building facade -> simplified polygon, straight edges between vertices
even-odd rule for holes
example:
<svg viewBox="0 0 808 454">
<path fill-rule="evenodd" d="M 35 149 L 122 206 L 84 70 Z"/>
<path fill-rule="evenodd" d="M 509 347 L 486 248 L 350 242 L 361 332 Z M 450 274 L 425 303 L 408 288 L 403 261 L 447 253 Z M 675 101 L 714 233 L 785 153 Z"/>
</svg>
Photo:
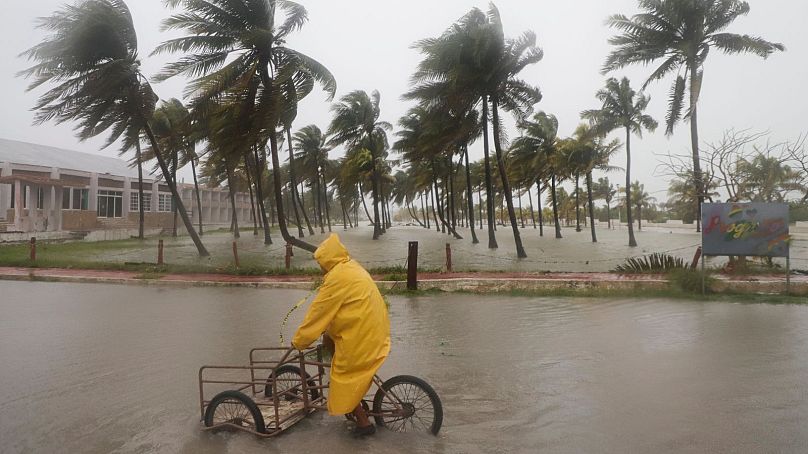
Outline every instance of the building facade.
<svg viewBox="0 0 808 454">
<path fill-rule="evenodd" d="M 139 219 L 140 189 L 136 169 L 130 168 L 124 160 L 22 142 L 0 139 L 0 232 L 88 231 L 137 228 Z M 178 187 L 183 204 L 196 225 L 201 215 L 203 224 L 226 227 L 231 223 L 233 212 L 227 189 L 217 188 L 200 188 L 201 210 L 197 210 L 195 186 L 181 183 Z M 154 176 L 144 174 L 143 188 L 144 224 L 149 229 L 170 228 L 174 225 L 173 198 L 167 185 Z M 251 202 L 248 194 L 236 193 L 236 214 L 239 220 L 251 220 Z M 182 221 L 178 219 L 178 228 L 183 230 Z"/>
</svg>

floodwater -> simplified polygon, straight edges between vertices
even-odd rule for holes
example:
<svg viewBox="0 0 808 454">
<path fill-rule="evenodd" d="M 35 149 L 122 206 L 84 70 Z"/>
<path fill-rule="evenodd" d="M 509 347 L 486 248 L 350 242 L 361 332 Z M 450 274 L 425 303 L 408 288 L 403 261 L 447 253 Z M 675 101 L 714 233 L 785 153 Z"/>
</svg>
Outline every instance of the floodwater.
<svg viewBox="0 0 808 454">
<path fill-rule="evenodd" d="M 579 233 L 569 228 L 563 229 L 564 239 L 554 239 L 552 229 L 545 229 L 545 237 L 540 237 L 538 231 L 528 227 L 520 232 L 529 258 L 517 261 L 514 242 L 510 228 L 500 228 L 496 234 L 499 249 L 488 249 L 487 231 L 477 231 L 481 244 L 471 244 L 470 230 L 460 230 L 463 240 L 418 227 L 394 226 L 379 241 L 370 241 L 373 228 L 365 226 L 345 231 L 340 227 L 334 229 L 341 237 L 354 258 L 370 268 L 385 268 L 406 265 L 408 241 L 419 241 L 419 266 L 423 268 L 442 268 L 446 262 L 445 245 L 451 244 L 454 270 L 541 272 L 605 272 L 624 262 L 627 257 L 637 257 L 656 252 L 666 252 L 690 262 L 701 241 L 699 233 L 685 229 L 646 228 L 636 232 L 639 248 L 627 247 L 627 231 L 624 226 L 613 231 L 600 226 L 597 233 L 599 242 L 592 244 L 588 228 Z M 232 236 L 226 233 L 213 233 L 204 235 L 203 240 L 211 253 L 211 258 L 200 259 L 194 246 L 188 238 L 166 239 L 165 261 L 174 264 L 207 264 L 212 267 L 221 267 L 233 263 Z M 264 246 L 262 236 L 256 237 L 250 232 L 243 232 L 237 244 L 242 265 L 259 265 L 283 268 L 285 248 L 276 234 L 274 245 Z M 101 256 L 73 256 L 74 260 L 84 260 L 118 262 L 156 262 L 157 239 L 149 239 L 144 246 L 130 247 L 117 251 L 105 250 Z M 792 268 L 808 269 L 808 234 L 796 232 L 792 246 Z M 301 268 L 318 268 L 310 253 L 297 250 L 291 265 Z M 304 239 L 317 245 L 326 235 L 319 234 Z M 723 259 L 708 259 L 708 265 L 721 263 Z"/>
<path fill-rule="evenodd" d="M 369 440 L 353 440 L 343 419 L 316 413 L 279 438 L 264 440 L 242 433 L 211 434 L 200 431 L 196 372 L 201 364 L 246 363 L 249 347 L 276 345 L 282 316 L 307 292 L 245 289 L 170 289 L 105 285 L 0 282 L 0 453 L 280 453 L 285 452 L 486 453 L 490 452 L 635 453 L 804 453 L 808 447 L 808 305 L 772 305 L 626 299 L 521 298 L 450 295 L 390 298 L 393 350 L 381 373 L 387 377 L 407 372 L 430 381 L 443 400 L 446 421 L 439 436 L 391 433 L 383 430 Z M 302 318 L 302 310 L 293 314 L 286 336 Z"/>
</svg>

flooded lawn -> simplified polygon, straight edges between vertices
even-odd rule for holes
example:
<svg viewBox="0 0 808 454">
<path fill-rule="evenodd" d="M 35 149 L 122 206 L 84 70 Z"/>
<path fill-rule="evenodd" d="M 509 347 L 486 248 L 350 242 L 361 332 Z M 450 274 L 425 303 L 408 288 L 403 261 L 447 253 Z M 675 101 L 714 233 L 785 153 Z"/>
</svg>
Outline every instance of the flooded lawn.
<svg viewBox="0 0 808 454">
<path fill-rule="evenodd" d="M 557 298 L 520 298 L 444 295 L 413 298 L 391 297 L 393 351 L 381 375 L 414 374 L 432 383 L 444 402 L 445 422 L 439 437 L 382 432 L 370 440 L 353 440 L 343 419 L 316 414 L 277 439 L 261 440 L 246 434 L 210 434 L 200 431 L 196 372 L 201 364 L 244 363 L 250 347 L 276 345 L 283 314 L 307 292 L 242 289 L 167 289 L 97 285 L 0 282 L 0 452 L 175 453 L 388 452 L 392 453 L 583 452 L 804 453 L 808 439 L 808 306 Z M 286 338 L 304 315 L 301 309 L 290 320 Z"/>
</svg>

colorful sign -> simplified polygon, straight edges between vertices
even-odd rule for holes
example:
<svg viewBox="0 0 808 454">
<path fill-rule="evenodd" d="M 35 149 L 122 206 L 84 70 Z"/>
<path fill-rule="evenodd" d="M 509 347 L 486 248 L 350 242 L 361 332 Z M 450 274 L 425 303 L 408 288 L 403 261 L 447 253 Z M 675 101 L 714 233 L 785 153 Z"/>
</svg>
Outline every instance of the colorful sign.
<svg viewBox="0 0 808 454">
<path fill-rule="evenodd" d="M 788 257 L 790 240 L 789 229 L 789 208 L 787 204 L 771 203 L 704 203 L 702 207 L 702 244 L 703 254 L 710 256 L 749 256 Z"/>
</svg>

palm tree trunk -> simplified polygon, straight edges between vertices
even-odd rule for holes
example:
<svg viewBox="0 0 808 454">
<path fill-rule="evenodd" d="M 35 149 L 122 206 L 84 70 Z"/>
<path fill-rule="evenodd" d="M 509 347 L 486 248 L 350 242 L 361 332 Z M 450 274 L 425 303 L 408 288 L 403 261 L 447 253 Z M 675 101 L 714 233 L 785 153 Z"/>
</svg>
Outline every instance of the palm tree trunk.
<svg viewBox="0 0 808 454">
<path fill-rule="evenodd" d="M 629 247 L 636 247 L 637 243 L 634 235 L 633 224 L 631 198 L 631 155 L 630 146 L 631 132 L 629 128 L 626 128 L 626 152 L 627 156 L 626 175 L 626 198 L 627 218 L 629 238 Z"/>
<path fill-rule="evenodd" d="M 149 124 L 144 121 L 146 133 L 155 151 L 155 157 L 172 194 L 175 199 L 179 214 L 182 219 L 185 226 L 201 257 L 206 257 L 210 255 L 195 230 L 191 221 L 179 196 L 175 182 L 170 177 L 170 172 L 163 157 L 156 138 Z"/>
<path fill-rule="evenodd" d="M 474 218 L 473 194 L 469 164 L 468 150 L 468 146 L 464 146 L 464 155 L 466 174 L 467 203 L 468 207 L 469 226 L 471 231 L 472 239 L 472 244 L 478 244 L 479 242 L 475 231 Z"/>
<path fill-rule="evenodd" d="M 323 176 L 322 187 L 323 185 L 325 212 L 326 210 L 326 220 L 329 233 L 332 232 L 332 229 L 329 209 L 328 188 L 324 177 Z"/>
<path fill-rule="evenodd" d="M 518 201 L 518 205 L 520 216 L 521 228 L 524 229 L 525 227 L 525 222 L 524 213 L 522 207 L 522 195 L 519 190 L 518 188 L 517 191 Z"/>
<path fill-rule="evenodd" d="M 191 161 L 192 171 L 194 182 L 196 196 L 197 208 L 199 224 L 199 235 L 202 236 L 203 234 L 203 223 L 202 214 L 201 197 L 199 189 L 198 179 L 196 169 L 195 159 L 192 158 Z M 247 172 L 247 173 L 249 177 L 249 172 Z"/>
<path fill-rule="evenodd" d="M 642 220 L 641 211 L 642 207 L 643 206 L 639 205 L 637 206 L 637 210 L 638 230 L 641 231 L 642 231 Z"/>
<path fill-rule="evenodd" d="M 369 222 L 374 223 L 373 218 L 370 214 L 367 207 L 361 182 L 357 184 L 359 184 L 359 196 L 361 199 L 364 210 L 369 221 Z"/>
<path fill-rule="evenodd" d="M 607 226 L 610 231 L 612 228 L 611 218 L 610 211 L 610 204 L 608 198 L 606 199 L 607 207 Z M 607 190 L 608 191 L 609 191 L 608 187 Z"/>
<path fill-rule="evenodd" d="M 435 202 L 436 196 L 435 198 L 434 190 L 430 189 L 429 194 L 429 199 L 430 197 L 432 203 L 431 208 L 432 213 L 434 222 L 434 224 L 438 233 L 441 233 L 440 223 L 439 223 L 436 209 L 435 205 L 436 201 Z"/>
<path fill-rule="evenodd" d="M 258 235 L 258 220 L 256 210 L 252 180 L 248 162 L 245 162 L 247 182 L 249 191 L 251 212 L 254 228 L 253 235 L 256 236 Z M 201 212 L 200 215 L 201 218 Z"/>
<path fill-rule="evenodd" d="M 507 205 L 508 212 L 516 246 L 517 254 L 518 258 L 526 258 L 527 254 L 523 246 L 515 213 L 511 189 L 505 166 L 501 144 L 498 104 L 496 98 L 492 98 L 492 105 L 494 142 L 499 172 Z"/>
<path fill-rule="evenodd" d="M 544 228 L 542 203 L 541 192 L 542 194 L 541 184 L 539 179 L 536 180 L 537 192 L 538 213 L 539 225 L 539 229 L 540 237 L 543 237 L 543 226 Z"/>
<path fill-rule="evenodd" d="M 484 165 L 486 195 L 486 202 L 488 226 L 489 249 L 497 249 L 498 245 L 495 235 L 494 202 L 494 194 L 492 182 L 492 174 L 490 164 L 490 153 L 488 133 L 488 99 L 486 95 L 482 96 L 483 113 Z"/>
<path fill-rule="evenodd" d="M 293 237 L 289 234 L 286 223 L 286 218 L 283 211 L 282 184 L 280 173 L 280 166 L 278 154 L 277 138 L 275 134 L 269 134 L 270 138 L 270 151 L 273 168 L 273 183 L 275 190 L 276 205 L 278 218 L 278 224 L 283 238 L 287 243 L 312 253 L 316 250 L 316 246 Z M 265 83 L 266 86 L 272 86 L 269 83 Z"/>
<path fill-rule="evenodd" d="M 429 216 L 428 215 L 424 201 L 424 195 L 422 191 L 420 194 L 421 205 L 422 211 L 422 215 L 425 219 L 427 229 L 431 229 Z"/>
<path fill-rule="evenodd" d="M 233 233 L 234 238 L 240 238 L 240 233 L 237 214 L 237 208 L 235 200 L 235 187 L 234 182 L 233 169 L 231 163 L 225 158 L 225 165 L 227 174 L 229 198 L 231 203 L 232 211 L 232 219 Z"/>
<path fill-rule="evenodd" d="M 581 228 L 580 205 L 579 195 L 580 195 L 579 177 L 579 173 L 576 172 L 575 177 L 575 193 L 576 215 L 576 232 L 581 232 L 582 228 Z"/>
<path fill-rule="evenodd" d="M 553 173 L 551 180 L 551 186 L 552 208 L 554 220 L 555 228 L 555 239 L 562 239 L 561 228 L 558 213 L 557 195 L 556 180 L 554 169 L 550 169 Z"/>
<path fill-rule="evenodd" d="M 263 181 L 264 170 L 266 167 L 266 156 L 263 150 L 259 155 L 259 148 L 256 144 L 253 148 L 253 153 L 255 160 L 255 182 L 256 196 L 264 230 L 264 245 L 271 245 L 272 241 L 269 227 L 274 226 L 274 221 L 270 222 L 273 218 L 271 213 L 272 207 L 270 202 L 270 215 L 268 219 L 264 196 Z M 272 179 L 274 187 L 274 181 L 277 177 L 273 171 Z M 282 195 L 279 197 L 282 199 Z"/>
<path fill-rule="evenodd" d="M 594 208 L 594 204 L 592 192 L 592 175 L 591 171 L 586 173 L 586 181 L 588 201 L 590 224 L 591 234 L 593 243 L 597 242 L 596 230 L 595 229 Z"/>
<path fill-rule="evenodd" d="M 138 238 L 142 240 L 145 238 L 145 216 L 144 197 L 143 180 L 142 159 L 142 155 L 140 143 L 140 139 L 139 136 L 136 145 L 136 156 L 138 167 L 138 181 L 139 187 L 138 192 L 139 208 L 138 206 L 139 216 Z"/>
<path fill-rule="evenodd" d="M 529 197 L 530 212 L 530 216 L 532 221 L 532 225 L 535 230 L 537 228 L 535 214 L 534 206 L 532 196 L 532 194 L 530 190 L 530 184 L 527 185 L 526 191 Z"/>
<path fill-rule="evenodd" d="M 292 206 L 290 209 L 294 210 L 295 217 L 298 230 L 298 238 L 304 238 L 304 234 L 302 224 L 300 221 L 300 217 L 297 204 L 296 205 L 297 183 L 295 174 L 294 155 L 291 134 L 291 129 L 287 127 L 285 130 L 288 144 L 289 162 L 289 175 L 292 198 Z M 314 233 L 309 224 L 309 229 L 310 235 L 313 235 Z M 305 214 L 305 207 L 301 204 L 301 208 Z"/>
<path fill-rule="evenodd" d="M 173 220 L 172 237 L 177 238 L 177 222 L 178 220 L 177 205 L 176 201 L 173 205 Z M 178 154 L 179 153 L 175 152 L 172 157 L 173 161 L 172 166 L 172 178 L 176 187 L 177 183 L 177 179 L 176 177 L 177 173 L 178 159 Z"/>
<path fill-rule="evenodd" d="M 438 200 L 437 202 L 439 207 L 438 214 L 442 227 L 441 232 L 444 233 L 448 232 L 450 234 L 456 239 L 463 239 L 463 237 L 459 235 L 449 222 L 447 220 L 444 215 L 443 204 L 441 200 L 439 190 L 439 186 L 437 182 L 437 179 L 433 179 L 435 190 L 436 196 Z"/>
<path fill-rule="evenodd" d="M 478 194 L 478 201 L 480 225 L 480 229 L 482 232 L 483 228 L 483 200 L 481 194 L 481 188 L 478 186 L 477 190 Z"/>
<path fill-rule="evenodd" d="M 696 226 L 697 232 L 701 232 L 701 206 L 704 201 L 704 196 L 705 192 L 703 178 L 700 163 L 698 123 L 698 100 L 701 87 L 701 81 L 698 75 L 698 69 L 696 63 L 690 63 L 690 115 L 691 137 L 691 145 L 693 157 L 694 181 L 697 192 L 697 207 Z"/>
<path fill-rule="evenodd" d="M 315 182 L 314 189 L 317 195 L 316 200 L 316 212 L 318 213 L 319 223 L 321 234 L 325 234 L 325 228 L 323 220 L 322 211 L 322 193 L 320 190 L 320 184 L 319 169 L 317 169 L 315 177 Z"/>
<path fill-rule="evenodd" d="M 302 183 L 299 185 L 304 187 L 302 192 L 296 185 L 295 192 L 297 196 L 296 200 L 299 206 L 308 230 L 310 235 L 314 235 L 314 231 L 307 212 L 305 204 L 305 188 Z"/>
</svg>

